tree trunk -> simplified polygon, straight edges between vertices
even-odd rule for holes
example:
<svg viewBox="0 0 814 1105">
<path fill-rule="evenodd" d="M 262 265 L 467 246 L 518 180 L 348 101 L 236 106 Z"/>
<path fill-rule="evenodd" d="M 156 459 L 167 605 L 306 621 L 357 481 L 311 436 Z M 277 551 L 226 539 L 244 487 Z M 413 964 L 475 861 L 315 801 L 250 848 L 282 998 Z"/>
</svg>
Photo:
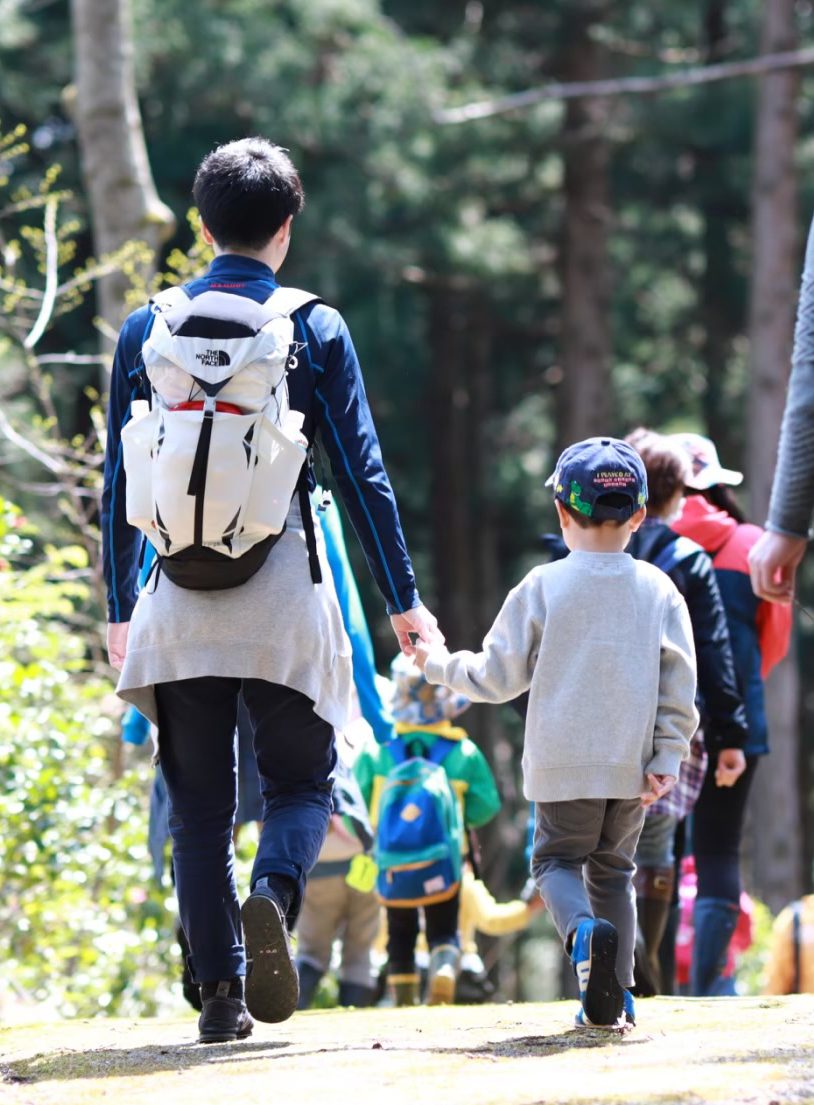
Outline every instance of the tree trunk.
<svg viewBox="0 0 814 1105">
<path fill-rule="evenodd" d="M 558 390 L 558 443 L 560 447 L 586 437 L 610 432 L 612 415 L 610 365 L 611 361 L 610 280 L 607 246 L 610 212 L 608 171 L 610 151 L 606 136 L 610 107 L 610 100 L 582 98 L 567 102 L 563 131 L 565 218 L 561 261 L 562 277 L 562 327 L 560 347 L 563 378 Z M 568 42 L 564 58 L 563 79 L 572 81 L 595 80 L 603 77 L 603 48 L 589 34 L 593 23 L 602 21 L 599 5 L 580 2 L 569 6 L 564 19 Z"/>
<path fill-rule="evenodd" d="M 748 472 L 752 515 L 758 522 L 766 518 L 790 363 L 798 279 L 797 186 L 794 156 L 798 127 L 796 104 L 798 78 L 793 70 L 763 76 L 759 83 L 752 203 L 752 236 L 753 248 L 749 328 L 751 367 L 748 424 Z M 801 887 L 800 799 L 798 784 L 799 716 L 799 685 L 794 659 L 786 659 L 767 684 L 767 708 L 773 752 L 756 777 L 750 811 L 749 850 L 752 886 L 774 910 L 799 894 Z M 762 54 L 796 48 L 795 0 L 765 0 L 761 44 Z"/>
<path fill-rule="evenodd" d="M 435 579 L 439 598 L 436 613 L 450 649 L 474 646 L 473 604 L 476 600 L 475 548 L 471 543 L 472 500 L 476 490 L 468 465 L 472 392 L 468 358 L 471 317 L 466 293 L 436 286 L 431 297 L 429 312 L 429 344 L 433 357 L 430 387 L 430 417 L 432 469 L 431 493 Z"/>
<path fill-rule="evenodd" d="M 695 148 L 695 182 L 703 224 L 704 271 L 701 278 L 698 296 L 698 313 L 704 332 L 702 351 L 705 368 L 706 389 L 703 400 L 703 415 L 706 431 L 715 442 L 721 456 L 731 458 L 732 465 L 739 465 L 742 446 L 742 419 L 733 417 L 731 406 L 727 401 L 727 378 L 735 337 L 743 331 L 745 320 L 731 242 L 731 228 L 740 216 L 738 198 L 729 184 L 726 174 L 727 154 L 718 143 L 708 139 Z M 728 41 L 727 12 L 728 0 L 707 0 L 704 13 L 702 36 L 702 53 L 704 64 L 711 65 L 725 61 Z M 699 93 L 699 102 L 710 118 L 722 115 L 733 92 L 731 85 L 723 84 L 709 87 Z"/>
<path fill-rule="evenodd" d="M 170 209 L 159 200 L 150 171 L 135 89 L 130 0 L 71 0 L 76 86 L 75 119 L 78 131 L 83 174 L 89 196 L 95 251 L 98 257 L 116 250 L 131 239 L 145 242 L 154 255 L 175 229 L 175 219 Z M 129 283 L 125 274 L 117 273 L 103 279 L 99 287 L 99 315 L 116 332 L 127 313 L 123 299 Z M 144 263 L 145 277 L 155 271 L 153 262 Z"/>
<path fill-rule="evenodd" d="M 505 596 L 499 575 L 498 554 L 499 525 L 489 487 L 489 464 L 494 452 L 488 441 L 489 417 L 494 409 L 494 321 L 490 302 L 477 288 L 454 289 L 443 284 L 434 286 L 429 307 L 429 345 L 434 355 L 429 397 L 432 468 L 431 506 L 433 523 L 434 568 L 438 598 L 436 614 L 451 650 L 462 648 L 478 649 Z M 516 788 L 516 756 L 509 744 L 504 714 L 493 707 L 474 705 L 461 720 L 463 725 L 485 754 L 497 778 L 505 812 L 478 831 L 484 859 L 483 876 L 498 897 L 506 890 L 508 869 L 518 850 L 524 848 L 510 815 L 522 799 Z"/>
</svg>

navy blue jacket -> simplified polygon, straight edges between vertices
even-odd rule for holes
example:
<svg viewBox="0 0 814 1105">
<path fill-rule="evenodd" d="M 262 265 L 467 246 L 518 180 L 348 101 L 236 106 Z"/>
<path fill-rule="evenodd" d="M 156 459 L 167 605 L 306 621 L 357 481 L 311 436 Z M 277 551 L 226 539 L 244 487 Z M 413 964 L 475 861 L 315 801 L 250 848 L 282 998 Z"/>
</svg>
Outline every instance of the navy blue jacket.
<svg viewBox="0 0 814 1105">
<path fill-rule="evenodd" d="M 336 484 L 389 613 L 412 609 L 420 603 L 391 485 L 385 470 L 357 358 L 347 326 L 337 311 L 319 303 L 307 305 L 293 316 L 300 339 L 306 343 L 306 355 L 300 354 L 298 367 L 288 374 L 290 407 L 305 414 L 304 431 L 311 442 L 319 435 L 330 461 Z M 122 458 L 121 429 L 129 417 L 133 399 L 149 399 L 149 384 L 141 370 L 140 350 L 152 324 L 153 313 L 147 305 L 131 314 L 122 326 L 115 355 L 111 382 L 102 502 L 103 569 L 108 593 L 108 621 L 128 622 L 137 597 L 138 556 L 142 534 L 127 523 L 125 512 L 125 475 Z M 185 286 L 193 296 L 212 288 L 264 301 L 278 284 L 271 269 L 263 263 L 232 253 L 217 256 L 205 275 Z"/>
<path fill-rule="evenodd" d="M 706 746 L 712 754 L 724 748 L 744 748 L 748 739 L 747 719 L 742 697 L 738 688 L 726 614 L 711 559 L 700 546 L 686 538 L 677 536 L 668 526 L 654 519 L 646 519 L 638 531 L 632 535 L 626 551 L 635 557 L 649 562 L 660 568 L 671 578 L 686 601 L 692 624 L 698 671 L 699 706 Z"/>
</svg>

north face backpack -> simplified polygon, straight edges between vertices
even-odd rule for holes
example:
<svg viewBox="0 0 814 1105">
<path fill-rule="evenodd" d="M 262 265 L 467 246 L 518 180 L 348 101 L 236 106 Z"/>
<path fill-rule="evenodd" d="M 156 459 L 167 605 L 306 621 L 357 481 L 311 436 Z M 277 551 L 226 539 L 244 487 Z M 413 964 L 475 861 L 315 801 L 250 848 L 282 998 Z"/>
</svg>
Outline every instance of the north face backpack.
<svg viewBox="0 0 814 1105">
<path fill-rule="evenodd" d="M 461 876 L 462 828 L 459 804 L 442 763 L 457 742 L 439 738 L 425 755 L 413 756 L 400 736 L 387 744 L 396 763 L 386 777 L 380 797 L 374 856 L 378 869 L 376 889 L 386 906 L 401 907 L 433 904 L 451 898 L 459 888 Z"/>
<path fill-rule="evenodd" d="M 231 588 L 244 582 L 259 569 L 285 528 L 285 521 L 306 457 L 306 441 L 299 432 L 303 416 L 289 411 L 287 373 L 297 365 L 292 313 L 319 297 L 291 288 L 277 288 L 263 304 L 242 296 L 210 289 L 193 298 L 180 286 L 159 293 L 151 302 L 155 320 L 140 352 L 152 394 L 150 412 L 125 424 L 121 434 L 126 475 L 126 513 L 128 522 L 143 532 L 158 551 L 161 569 L 176 585 L 203 590 Z"/>
</svg>

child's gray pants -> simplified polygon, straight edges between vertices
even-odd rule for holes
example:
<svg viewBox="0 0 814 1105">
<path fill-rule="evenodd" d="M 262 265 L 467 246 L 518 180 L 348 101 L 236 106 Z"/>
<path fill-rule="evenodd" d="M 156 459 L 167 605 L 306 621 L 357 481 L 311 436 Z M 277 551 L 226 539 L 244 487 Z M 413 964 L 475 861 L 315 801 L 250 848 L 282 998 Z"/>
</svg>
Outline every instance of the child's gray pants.
<svg viewBox="0 0 814 1105">
<path fill-rule="evenodd" d="M 631 799 L 585 799 L 535 804 L 536 818 L 531 870 L 557 930 L 568 950 L 570 936 L 582 920 L 601 917 L 616 926 L 619 938 L 616 973 L 619 982 L 625 989 L 633 985 L 633 962 L 636 928 L 636 904 L 632 881 L 635 869 L 634 856 L 645 813 L 639 798 Z"/>
</svg>

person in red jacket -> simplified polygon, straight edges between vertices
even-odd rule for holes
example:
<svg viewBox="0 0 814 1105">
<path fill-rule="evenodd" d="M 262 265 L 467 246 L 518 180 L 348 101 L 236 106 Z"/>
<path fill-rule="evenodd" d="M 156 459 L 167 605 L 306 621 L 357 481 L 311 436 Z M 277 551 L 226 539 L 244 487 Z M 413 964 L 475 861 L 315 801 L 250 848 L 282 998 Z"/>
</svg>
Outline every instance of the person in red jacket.
<svg viewBox="0 0 814 1105">
<path fill-rule="evenodd" d="M 749 733 L 744 750 L 748 768 L 730 790 L 713 793 L 714 780 L 708 777 L 694 812 L 693 840 L 698 872 L 698 893 L 695 906 L 695 939 L 691 993 L 709 994 L 724 964 L 730 935 L 737 922 L 740 888 L 738 855 L 744 810 L 758 760 L 770 750 L 764 698 L 764 679 L 788 651 L 792 623 L 791 606 L 764 601 L 752 593 L 748 555 L 763 533 L 761 527 L 748 523 L 731 489 L 743 481 L 742 473 L 722 467 L 713 441 L 696 433 L 673 434 L 671 439 L 688 453 L 692 470 L 686 481 L 686 496 L 680 516 L 670 524 L 674 531 L 702 546 L 711 556 L 726 614 L 738 684 L 744 700 Z"/>
</svg>

